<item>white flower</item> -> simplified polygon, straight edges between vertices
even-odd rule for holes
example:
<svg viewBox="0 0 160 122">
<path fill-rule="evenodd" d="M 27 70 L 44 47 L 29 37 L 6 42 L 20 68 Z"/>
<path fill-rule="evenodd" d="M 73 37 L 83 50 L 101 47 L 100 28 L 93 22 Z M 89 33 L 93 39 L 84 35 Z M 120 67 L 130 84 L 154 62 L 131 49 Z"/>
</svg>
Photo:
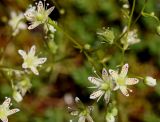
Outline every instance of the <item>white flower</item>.
<svg viewBox="0 0 160 122">
<path fill-rule="evenodd" d="M 28 27 L 27 26 L 23 21 L 20 20 L 24 19 L 24 17 L 23 13 L 18 13 L 18 14 L 14 11 L 13 11 L 10 13 L 11 15 L 10 14 L 11 18 L 8 23 L 12 28 L 13 32 L 12 35 L 14 36 L 18 34 L 20 30 L 24 30 Z"/>
<path fill-rule="evenodd" d="M 113 79 L 116 83 L 117 85 L 115 89 L 114 90 L 120 89 L 122 93 L 126 96 L 129 96 L 128 90 L 131 92 L 133 91 L 127 88 L 127 85 L 134 85 L 138 83 L 140 81 L 136 78 L 128 78 L 127 75 L 129 66 L 130 65 L 126 64 L 124 65 L 123 65 L 122 69 L 119 75 L 116 71 L 110 69 L 109 72 Z"/>
<path fill-rule="evenodd" d="M 22 65 L 22 69 L 23 67 L 25 69 L 30 68 L 33 73 L 37 75 L 39 75 L 39 73 L 37 69 L 37 67 L 44 63 L 45 61 L 46 63 L 47 58 L 37 58 L 39 57 L 35 56 L 35 52 L 36 48 L 35 45 L 33 45 L 28 53 L 28 55 L 25 51 L 21 50 L 18 50 L 18 52 L 22 57 L 24 61 Z"/>
<path fill-rule="evenodd" d="M 78 122 L 85 122 L 87 119 L 87 122 L 94 122 L 91 116 L 90 117 L 90 113 L 92 109 L 92 107 L 87 107 L 83 105 L 83 104 L 77 96 L 75 99 L 75 100 L 77 104 L 77 108 L 79 109 L 75 110 L 71 109 L 73 108 L 68 107 L 71 111 L 71 113 L 70 114 L 74 116 L 78 116 L 79 117 Z"/>
<path fill-rule="evenodd" d="M 157 82 L 156 84 L 156 79 L 153 78 L 149 76 L 146 76 L 145 81 L 145 83 L 149 86 L 153 87 L 156 86 Z"/>
<path fill-rule="evenodd" d="M 141 40 L 138 38 L 137 31 L 135 28 L 134 30 L 130 31 L 124 35 L 122 39 L 121 38 L 121 42 L 124 46 L 124 49 L 127 49 L 129 45 L 132 45 L 140 42 Z M 123 33 L 127 31 L 127 27 L 124 27 L 123 32 Z"/>
<path fill-rule="evenodd" d="M 108 103 L 110 98 L 112 87 L 112 80 L 110 76 L 108 74 L 105 68 L 103 68 L 102 73 L 102 80 L 99 76 L 99 78 L 93 77 L 88 77 L 88 80 L 96 86 L 93 88 L 97 88 L 98 90 L 94 92 L 90 95 L 90 99 L 97 99 L 97 102 L 104 94 L 104 98 L 106 102 L 107 103 Z"/>
<path fill-rule="evenodd" d="M 115 122 L 115 117 L 112 115 L 114 114 L 108 113 L 106 117 L 107 122 Z"/>
<path fill-rule="evenodd" d="M 11 100 L 10 98 L 6 98 L 6 100 L 2 103 L 4 104 L 0 105 L 0 119 L 4 122 L 8 122 L 8 117 L 7 119 L 8 116 L 20 111 L 19 109 L 15 108 L 16 109 L 11 109 L 10 111 L 9 107 L 11 106 L 11 102 L 10 104 Z"/>
<path fill-rule="evenodd" d="M 25 13 L 26 14 L 24 14 L 27 20 L 31 22 L 31 25 L 27 28 L 29 29 L 33 29 L 39 25 L 47 22 L 48 18 L 48 17 L 54 9 L 54 6 L 46 10 L 46 7 L 45 2 L 43 5 L 42 1 L 39 1 L 36 7 L 34 6 L 30 7 Z"/>
</svg>

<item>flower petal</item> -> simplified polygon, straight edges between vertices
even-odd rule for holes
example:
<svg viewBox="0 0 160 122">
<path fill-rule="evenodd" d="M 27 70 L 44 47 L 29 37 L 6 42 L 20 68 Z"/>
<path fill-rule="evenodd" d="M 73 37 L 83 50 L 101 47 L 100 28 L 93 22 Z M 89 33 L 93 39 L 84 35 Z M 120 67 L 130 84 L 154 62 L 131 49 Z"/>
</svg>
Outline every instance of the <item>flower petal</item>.
<svg viewBox="0 0 160 122">
<path fill-rule="evenodd" d="M 25 16 L 27 20 L 32 22 L 36 20 L 35 13 L 36 15 L 36 11 L 35 8 L 36 10 L 35 6 L 30 8 L 24 13 L 24 17 Z"/>
<path fill-rule="evenodd" d="M 118 73 L 115 71 L 111 69 L 109 69 L 109 72 L 113 79 L 116 80 L 117 80 L 118 76 Z"/>
<path fill-rule="evenodd" d="M 107 71 L 105 68 L 103 68 L 102 73 L 102 77 L 104 81 L 108 81 L 109 79 Z"/>
<path fill-rule="evenodd" d="M 38 13 L 42 13 L 45 9 L 43 5 L 42 1 L 39 1 L 37 7 L 37 9 Z"/>
<path fill-rule="evenodd" d="M 30 56 L 34 56 L 36 51 L 35 52 L 36 49 L 36 47 L 37 46 L 33 45 L 30 50 L 28 54 Z"/>
<path fill-rule="evenodd" d="M 31 67 L 31 71 L 36 75 L 39 75 L 39 73 L 36 67 Z"/>
<path fill-rule="evenodd" d="M 36 63 L 39 65 L 40 64 L 44 64 L 42 63 L 46 62 L 47 58 L 39 58 Z"/>
<path fill-rule="evenodd" d="M 7 98 L 3 103 L 2 105 L 5 107 L 9 107 L 11 100 L 11 98 Z"/>
<path fill-rule="evenodd" d="M 29 30 L 33 29 L 42 23 L 38 21 L 36 21 L 32 23 L 28 28 Z"/>
<path fill-rule="evenodd" d="M 18 50 L 18 53 L 23 57 L 21 58 L 26 59 L 27 55 L 25 51 L 23 50 Z"/>
<path fill-rule="evenodd" d="M 46 11 L 48 16 L 49 15 L 50 15 L 52 11 L 53 11 L 55 7 L 54 6 L 50 8 Z"/>
<path fill-rule="evenodd" d="M 122 93 L 126 96 L 129 96 L 129 94 L 126 86 L 120 86 L 120 89 Z"/>
<path fill-rule="evenodd" d="M 98 78 L 94 77 L 88 77 L 88 79 L 89 81 L 97 86 L 100 86 L 102 82 L 102 80 Z"/>
<path fill-rule="evenodd" d="M 1 118 L 2 122 L 8 122 L 8 118 L 6 116 L 5 118 Z"/>
<path fill-rule="evenodd" d="M 28 69 L 27 63 L 24 62 L 22 65 L 22 68 L 26 69 L 27 67 Z"/>
<path fill-rule="evenodd" d="M 126 85 L 134 85 L 138 83 L 140 81 L 136 78 L 127 78 L 126 81 Z"/>
<path fill-rule="evenodd" d="M 84 116 L 80 116 L 78 122 L 85 122 L 85 117 Z"/>
<path fill-rule="evenodd" d="M 16 109 L 9 110 L 7 113 L 8 116 L 20 111 L 20 110 L 16 108 Z"/>
<path fill-rule="evenodd" d="M 129 65 L 128 64 L 124 64 L 126 65 L 123 65 L 120 75 L 123 77 L 127 77 L 126 76 L 128 72 Z"/>
<path fill-rule="evenodd" d="M 110 96 L 111 92 L 109 91 L 107 91 L 104 96 L 104 98 L 107 104 L 109 102 L 110 98 Z"/>
<path fill-rule="evenodd" d="M 95 99 L 102 96 L 104 93 L 104 91 L 100 90 L 94 92 L 90 95 L 90 99 Z"/>
</svg>

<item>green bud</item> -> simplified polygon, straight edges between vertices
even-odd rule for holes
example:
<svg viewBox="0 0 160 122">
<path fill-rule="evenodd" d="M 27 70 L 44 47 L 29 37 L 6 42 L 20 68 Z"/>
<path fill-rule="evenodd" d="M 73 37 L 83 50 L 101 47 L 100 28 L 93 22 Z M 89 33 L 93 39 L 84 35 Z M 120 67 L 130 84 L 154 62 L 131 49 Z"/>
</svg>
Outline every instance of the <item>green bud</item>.
<svg viewBox="0 0 160 122">
<path fill-rule="evenodd" d="M 117 116 L 118 112 L 118 110 L 115 106 L 112 110 L 112 112 L 113 116 Z"/>
<path fill-rule="evenodd" d="M 50 50 L 54 55 L 57 51 L 58 47 L 53 40 L 49 39 L 51 40 L 48 40 L 48 45 Z"/>
<path fill-rule="evenodd" d="M 112 30 L 108 29 L 104 29 L 104 31 L 96 33 L 99 35 L 100 39 L 101 38 L 105 41 L 110 44 L 113 44 L 113 42 L 115 38 L 114 32 Z"/>
<path fill-rule="evenodd" d="M 157 32 L 159 36 L 160 34 L 160 25 L 157 27 Z"/>
<path fill-rule="evenodd" d="M 24 99 L 23 98 L 19 92 L 15 90 L 14 89 L 13 96 L 14 100 L 18 102 L 20 102 Z"/>
</svg>

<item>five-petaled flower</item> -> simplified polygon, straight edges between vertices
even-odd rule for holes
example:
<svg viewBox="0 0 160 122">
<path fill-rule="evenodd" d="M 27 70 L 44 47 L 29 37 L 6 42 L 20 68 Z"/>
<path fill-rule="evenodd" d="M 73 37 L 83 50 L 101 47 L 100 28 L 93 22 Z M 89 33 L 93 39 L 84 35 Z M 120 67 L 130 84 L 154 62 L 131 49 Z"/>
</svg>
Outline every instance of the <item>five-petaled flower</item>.
<svg viewBox="0 0 160 122">
<path fill-rule="evenodd" d="M 75 109 L 74 111 L 73 109 L 69 107 L 67 108 L 71 111 L 70 114 L 74 116 L 78 116 L 79 117 L 78 122 L 85 122 L 87 119 L 87 122 L 94 122 L 91 116 L 90 117 L 90 113 L 93 108 L 90 106 L 89 107 L 84 105 L 77 96 L 75 99 L 75 100 L 77 107 L 76 111 Z"/>
<path fill-rule="evenodd" d="M 13 32 L 12 35 L 14 36 L 18 34 L 20 30 L 24 30 L 28 27 L 27 26 L 23 21 L 20 20 L 24 19 L 24 17 L 23 13 L 20 13 L 19 11 L 18 15 L 15 11 L 11 11 L 10 15 L 11 13 L 11 18 L 8 23 L 12 28 Z"/>
<path fill-rule="evenodd" d="M 88 77 L 88 80 L 96 86 L 93 88 L 97 88 L 98 90 L 94 92 L 90 95 L 90 99 L 94 99 L 98 98 L 97 101 L 104 95 L 104 100 L 105 98 L 106 103 L 108 103 L 110 98 L 111 92 L 111 91 L 113 88 L 113 83 L 111 78 L 108 74 L 106 69 L 104 68 L 103 67 L 102 74 L 102 78 L 98 77 L 100 78 L 92 77 Z"/>
<path fill-rule="evenodd" d="M 0 119 L 4 122 L 8 122 L 8 117 L 7 119 L 8 116 L 20 111 L 19 109 L 15 108 L 16 109 L 11 109 L 10 111 L 9 107 L 11 106 L 11 102 L 10 104 L 11 100 L 10 98 L 6 98 L 6 100 L 2 103 L 4 104 L 0 105 Z"/>
<path fill-rule="evenodd" d="M 124 65 L 123 65 L 122 69 L 119 75 L 116 71 L 115 71 L 111 69 L 110 68 L 109 72 L 116 84 L 116 88 L 114 90 L 120 89 L 122 93 L 126 96 L 129 96 L 128 89 L 131 93 L 133 91 L 128 88 L 127 89 L 127 85 L 134 85 L 138 83 L 140 81 L 136 78 L 128 78 L 127 76 L 129 65 L 127 64 Z"/>
<path fill-rule="evenodd" d="M 54 9 L 54 6 L 53 6 L 46 10 L 46 7 L 45 2 L 43 5 L 42 1 L 39 1 L 37 5 L 38 6 L 33 6 L 28 9 L 25 13 L 26 14 L 24 14 L 27 20 L 31 22 L 31 25 L 27 28 L 29 29 L 33 29 L 39 25 L 47 22 L 48 18 L 48 17 Z"/>
<path fill-rule="evenodd" d="M 36 56 L 35 55 L 36 46 L 34 45 L 33 45 L 28 53 L 28 55 L 25 51 L 21 50 L 18 50 L 18 52 L 22 57 L 24 61 L 22 65 L 22 69 L 23 67 L 25 69 L 30 68 L 33 73 L 37 75 L 39 75 L 39 73 L 37 69 L 37 67 L 44 63 L 45 61 L 46 63 L 47 58 L 42 57 L 44 58 L 39 58 Z"/>
</svg>

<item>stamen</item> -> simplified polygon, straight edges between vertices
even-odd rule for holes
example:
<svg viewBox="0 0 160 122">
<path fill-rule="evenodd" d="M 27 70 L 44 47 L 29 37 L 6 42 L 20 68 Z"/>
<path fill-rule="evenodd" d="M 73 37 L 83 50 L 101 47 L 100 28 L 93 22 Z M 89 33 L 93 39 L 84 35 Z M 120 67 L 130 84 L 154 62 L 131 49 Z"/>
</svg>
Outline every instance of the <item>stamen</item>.
<svg viewBox="0 0 160 122">
<path fill-rule="evenodd" d="M 94 72 L 95 74 L 100 80 L 101 78 L 97 73 L 95 69 Z"/>
</svg>

